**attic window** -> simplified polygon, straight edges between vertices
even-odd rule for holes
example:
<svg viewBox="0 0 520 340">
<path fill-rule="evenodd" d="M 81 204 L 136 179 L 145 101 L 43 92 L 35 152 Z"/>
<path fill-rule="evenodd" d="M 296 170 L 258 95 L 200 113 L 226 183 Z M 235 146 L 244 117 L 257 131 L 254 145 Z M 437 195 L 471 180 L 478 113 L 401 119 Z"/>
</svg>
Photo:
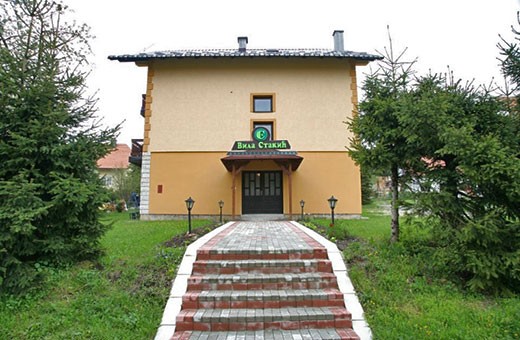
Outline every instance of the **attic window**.
<svg viewBox="0 0 520 340">
<path fill-rule="evenodd" d="M 253 94 L 251 99 L 251 112 L 262 113 L 276 112 L 275 111 L 274 94 Z"/>
</svg>

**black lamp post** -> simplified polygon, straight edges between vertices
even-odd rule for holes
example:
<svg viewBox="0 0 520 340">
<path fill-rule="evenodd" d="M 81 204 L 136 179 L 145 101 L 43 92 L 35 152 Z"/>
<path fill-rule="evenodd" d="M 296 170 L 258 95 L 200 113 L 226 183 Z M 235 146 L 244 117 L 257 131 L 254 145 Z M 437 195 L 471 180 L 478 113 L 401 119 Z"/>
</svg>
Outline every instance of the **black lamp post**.
<svg viewBox="0 0 520 340">
<path fill-rule="evenodd" d="M 188 218 L 189 234 L 191 234 L 191 211 L 194 205 L 195 201 L 190 196 L 189 198 L 185 200 L 186 205 L 188 212 Z"/>
<path fill-rule="evenodd" d="M 331 208 L 331 226 L 334 226 L 334 210 L 336 206 L 336 204 L 338 200 L 333 196 L 331 196 L 328 200 L 330 208 Z"/>
<path fill-rule="evenodd" d="M 222 210 L 224 205 L 224 201 L 220 200 L 218 203 L 220 210 L 220 223 L 222 223 Z"/>
<path fill-rule="evenodd" d="M 304 218 L 304 209 L 305 201 L 303 199 L 300 201 L 301 211 L 301 220 L 305 219 Z"/>
</svg>

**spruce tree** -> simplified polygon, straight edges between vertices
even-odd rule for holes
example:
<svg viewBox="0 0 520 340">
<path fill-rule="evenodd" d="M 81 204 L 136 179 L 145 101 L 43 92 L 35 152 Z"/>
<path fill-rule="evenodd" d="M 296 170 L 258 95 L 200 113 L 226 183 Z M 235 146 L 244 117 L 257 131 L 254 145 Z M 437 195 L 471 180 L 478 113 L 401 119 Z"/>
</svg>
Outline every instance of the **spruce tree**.
<svg viewBox="0 0 520 340">
<path fill-rule="evenodd" d="M 402 99 L 409 89 L 412 78 L 414 61 L 407 61 L 403 60 L 406 49 L 398 54 L 394 53 L 392 40 L 389 32 L 389 47 L 385 48 L 384 59 L 380 62 L 376 71 L 368 75 L 362 86 L 366 97 L 359 103 L 359 113 L 346 123 L 348 127 L 356 137 L 352 139 L 348 149 L 349 154 L 362 168 L 370 169 L 376 174 L 390 173 L 390 177 L 392 198 L 391 203 L 391 242 L 399 241 L 400 230 L 399 225 L 399 189 L 402 175 L 400 171 L 413 159 L 417 158 L 414 149 L 408 145 L 403 135 L 399 120 Z"/>
<path fill-rule="evenodd" d="M 101 128 L 96 116 L 96 100 L 86 95 L 86 78 L 88 74 L 89 27 L 66 21 L 67 6 L 48 0 L 7 0 L 0 5 L 0 157 L 2 164 L 0 168 L 0 287 L 9 291 L 21 291 L 32 285 L 41 266 L 64 264 L 93 257 L 100 253 L 99 239 L 107 229 L 99 220 L 99 208 L 106 195 L 97 173 L 96 160 L 103 156 L 114 144 L 114 139 L 119 128 Z"/>
<path fill-rule="evenodd" d="M 429 226 L 433 227 L 434 241 L 438 249 L 434 259 L 442 259 L 440 263 L 435 263 L 434 267 L 441 267 L 448 263 L 445 269 L 462 277 L 471 290 L 501 291 L 518 290 L 520 282 L 520 232 L 520 158 L 519 139 L 514 118 L 505 109 L 505 103 L 498 98 L 487 88 L 456 80 L 450 75 L 428 75 L 418 79 L 409 97 L 409 103 L 401 116 L 404 135 L 410 143 L 414 145 L 422 156 L 423 164 L 413 171 L 423 190 L 417 194 L 416 208 L 425 213 Z"/>
</svg>

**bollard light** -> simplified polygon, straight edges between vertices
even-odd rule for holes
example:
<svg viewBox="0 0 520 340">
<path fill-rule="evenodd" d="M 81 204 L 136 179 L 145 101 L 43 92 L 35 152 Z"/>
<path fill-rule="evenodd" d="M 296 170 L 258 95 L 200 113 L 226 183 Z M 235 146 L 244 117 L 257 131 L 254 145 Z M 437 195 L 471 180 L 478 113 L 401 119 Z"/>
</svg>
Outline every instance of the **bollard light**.
<svg viewBox="0 0 520 340">
<path fill-rule="evenodd" d="M 333 196 L 331 196 L 328 200 L 331 211 L 331 226 L 334 226 L 334 210 L 336 206 L 336 204 L 338 200 Z"/>
<path fill-rule="evenodd" d="M 189 198 L 185 200 L 187 211 L 188 209 L 188 220 L 189 234 L 193 233 L 192 232 L 191 227 L 191 211 L 194 205 L 195 201 L 190 196 Z"/>
<path fill-rule="evenodd" d="M 305 201 L 303 199 L 300 201 L 301 211 L 301 220 L 305 219 L 304 218 L 304 209 Z"/>
<path fill-rule="evenodd" d="M 220 200 L 218 203 L 220 210 L 220 223 L 222 223 L 222 210 L 224 205 L 224 201 Z"/>
</svg>

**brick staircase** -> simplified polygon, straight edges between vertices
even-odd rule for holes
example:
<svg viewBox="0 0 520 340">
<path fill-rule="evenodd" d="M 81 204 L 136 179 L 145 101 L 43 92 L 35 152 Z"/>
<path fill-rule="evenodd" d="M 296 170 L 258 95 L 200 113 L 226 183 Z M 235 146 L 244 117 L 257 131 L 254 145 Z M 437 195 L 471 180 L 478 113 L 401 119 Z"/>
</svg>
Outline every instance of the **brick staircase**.
<svg viewBox="0 0 520 340">
<path fill-rule="evenodd" d="M 241 248 L 225 249 L 212 247 L 228 233 L 221 233 L 198 250 L 192 273 L 188 278 L 186 292 L 182 298 L 182 308 L 176 318 L 176 328 L 172 339 L 359 339 L 358 335 L 353 331 L 351 314 L 345 307 L 343 295 L 338 289 L 338 284 L 325 248 L 310 238 L 305 241 L 313 247 L 275 248 L 258 247 L 247 249 Z M 289 226 L 299 232 L 294 226 Z"/>
</svg>

